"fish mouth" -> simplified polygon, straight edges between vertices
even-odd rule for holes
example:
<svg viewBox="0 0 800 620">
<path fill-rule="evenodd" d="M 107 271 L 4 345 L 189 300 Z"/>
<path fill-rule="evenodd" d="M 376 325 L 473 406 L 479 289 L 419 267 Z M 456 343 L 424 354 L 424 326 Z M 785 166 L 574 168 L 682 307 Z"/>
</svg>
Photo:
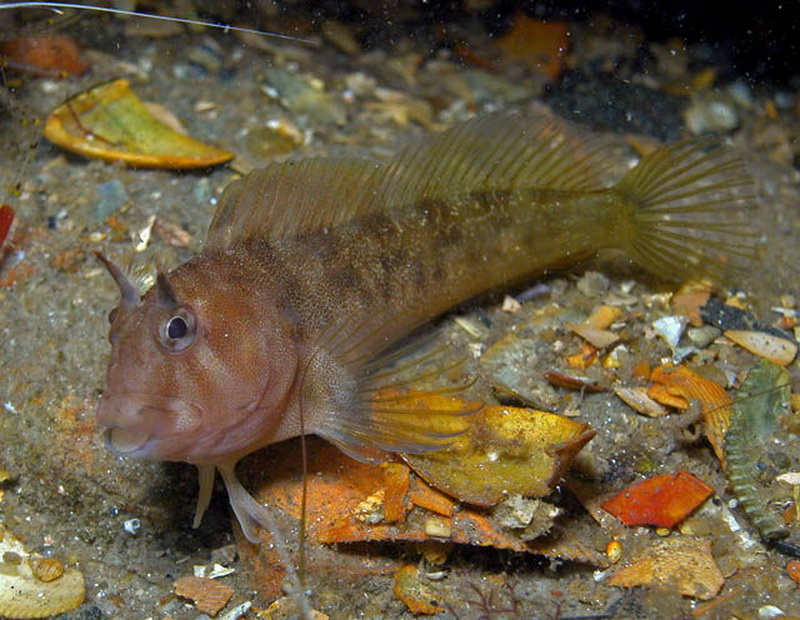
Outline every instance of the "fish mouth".
<svg viewBox="0 0 800 620">
<path fill-rule="evenodd" d="M 165 396 L 133 392 L 104 394 L 99 404 L 96 416 L 99 425 L 105 427 L 103 436 L 106 447 L 118 454 L 134 458 L 143 458 L 171 460 L 171 444 L 178 444 L 200 426 L 203 418 L 202 411 L 197 405 L 177 398 Z"/>
<path fill-rule="evenodd" d="M 151 433 L 129 428 L 107 428 L 103 434 L 104 442 L 107 448 L 120 455 L 125 455 L 132 456 L 150 441 L 151 437 Z"/>
</svg>

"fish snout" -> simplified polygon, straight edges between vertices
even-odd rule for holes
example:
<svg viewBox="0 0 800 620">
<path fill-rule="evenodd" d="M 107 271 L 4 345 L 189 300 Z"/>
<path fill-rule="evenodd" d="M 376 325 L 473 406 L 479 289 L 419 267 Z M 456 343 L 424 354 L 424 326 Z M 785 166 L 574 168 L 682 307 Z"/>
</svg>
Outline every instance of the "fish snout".
<svg viewBox="0 0 800 620">
<path fill-rule="evenodd" d="M 175 398 L 129 393 L 127 394 L 104 394 L 99 404 L 96 416 L 99 425 L 105 427 L 104 440 L 107 447 L 118 454 L 138 458 L 160 458 L 156 453 L 157 446 L 179 434 L 189 432 L 201 423 L 201 412 L 189 403 Z"/>
</svg>

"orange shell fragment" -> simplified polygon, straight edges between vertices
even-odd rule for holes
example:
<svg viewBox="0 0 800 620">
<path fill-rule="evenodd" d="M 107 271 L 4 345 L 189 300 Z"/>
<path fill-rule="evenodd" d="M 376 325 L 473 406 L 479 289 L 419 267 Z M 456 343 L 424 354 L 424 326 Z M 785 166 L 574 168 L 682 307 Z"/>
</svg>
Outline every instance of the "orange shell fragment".
<svg viewBox="0 0 800 620">
<path fill-rule="evenodd" d="M 730 423 L 732 398 L 720 385 L 713 381 L 702 377 L 685 366 L 675 366 L 670 363 L 654 369 L 651 375 L 652 386 L 648 391 L 648 396 L 663 404 L 683 409 L 688 408 L 690 399 L 699 402 L 707 438 L 720 462 L 725 466 L 724 447 L 724 438 Z"/>
<path fill-rule="evenodd" d="M 197 609 L 208 614 L 213 617 L 226 605 L 235 592 L 233 588 L 209 578 L 190 576 L 184 576 L 175 581 L 173 585 L 177 595 L 193 600 Z"/>
<path fill-rule="evenodd" d="M 667 474 L 648 479 L 632 485 L 602 504 L 603 509 L 617 517 L 626 525 L 648 525 L 671 528 L 682 521 L 705 501 L 713 492 L 713 488 L 698 478 L 685 471 L 680 471 L 675 474 Z"/>
<path fill-rule="evenodd" d="M 652 586 L 664 588 L 676 588 L 680 594 L 703 600 L 712 599 L 718 594 L 724 584 L 724 578 L 715 561 L 711 551 L 711 541 L 692 537 L 679 537 L 666 539 L 654 545 L 639 556 L 617 570 L 609 579 L 610 585 L 623 587 Z"/>
<path fill-rule="evenodd" d="M 548 81 L 553 82 L 558 78 L 562 70 L 564 61 L 569 44 L 568 24 L 564 22 L 547 22 L 528 17 L 520 11 L 515 15 L 512 28 L 495 44 L 503 53 L 506 60 L 525 62 L 531 70 L 545 77 Z"/>
<path fill-rule="evenodd" d="M 383 470 L 385 485 L 386 487 L 384 509 L 384 520 L 390 523 L 401 521 L 405 518 L 407 510 L 406 501 L 406 495 L 408 491 L 410 483 L 410 470 L 406 465 L 399 463 L 387 463 L 381 465 Z"/>
<path fill-rule="evenodd" d="M 89 68 L 90 64 L 84 57 L 77 41 L 72 36 L 55 34 L 48 35 L 23 37 L 7 41 L 0 42 L 0 56 L 11 67 L 30 74 L 44 76 L 56 76 L 63 74 L 83 75 Z"/>
<path fill-rule="evenodd" d="M 689 322 L 692 326 L 699 327 L 704 324 L 701 315 L 701 309 L 709 300 L 713 288 L 709 282 L 705 281 L 690 281 L 685 284 L 673 297 L 671 301 L 672 307 L 676 313 L 685 316 L 689 318 Z"/>
<path fill-rule="evenodd" d="M 142 101 L 133 93 L 127 80 L 122 79 L 103 84 L 70 99 L 47 117 L 44 133 L 46 138 L 61 147 L 84 156 L 115 162 L 120 161 L 132 166 L 172 169 L 205 168 L 233 160 L 234 154 L 199 141 L 172 129 L 153 116 Z"/>
<path fill-rule="evenodd" d="M 791 560 L 793 561 L 788 562 L 786 567 L 786 571 L 790 578 L 796 582 L 800 587 L 800 561 L 796 560 Z"/>
</svg>

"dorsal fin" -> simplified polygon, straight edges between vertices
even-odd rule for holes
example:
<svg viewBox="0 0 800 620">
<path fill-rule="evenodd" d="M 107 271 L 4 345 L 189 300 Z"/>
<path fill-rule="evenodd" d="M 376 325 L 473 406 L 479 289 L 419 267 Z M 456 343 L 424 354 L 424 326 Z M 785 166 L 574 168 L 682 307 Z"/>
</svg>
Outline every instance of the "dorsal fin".
<svg viewBox="0 0 800 620">
<path fill-rule="evenodd" d="M 421 200 L 462 196 L 473 192 L 527 188 L 589 191 L 603 187 L 599 176 L 604 164 L 596 156 L 597 146 L 585 141 L 565 122 L 554 118 L 497 115 L 470 121 L 404 149 L 390 162 L 383 164 L 365 160 L 320 158 L 279 163 L 254 171 L 226 188 L 209 231 L 207 249 L 223 249 L 237 242 L 254 238 L 278 239 L 337 225 L 357 216 L 383 209 L 404 207 Z"/>
<path fill-rule="evenodd" d="M 284 162 L 253 171 L 241 179 L 234 181 L 225 189 L 211 225 L 206 243 L 206 248 L 225 248 L 236 242 L 251 238 L 279 239 L 343 222 L 367 210 L 371 191 L 376 191 L 385 169 L 379 164 L 365 160 L 315 158 L 306 160 Z"/>
</svg>

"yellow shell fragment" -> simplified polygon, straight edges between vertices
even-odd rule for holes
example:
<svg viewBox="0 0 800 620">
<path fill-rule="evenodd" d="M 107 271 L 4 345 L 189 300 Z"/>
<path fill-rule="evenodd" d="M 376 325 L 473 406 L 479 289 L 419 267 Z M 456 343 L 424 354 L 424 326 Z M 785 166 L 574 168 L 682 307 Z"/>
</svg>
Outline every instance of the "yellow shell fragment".
<svg viewBox="0 0 800 620">
<path fill-rule="evenodd" d="M 795 358 L 797 354 L 797 345 L 790 340 L 760 331 L 736 330 L 727 330 L 723 335 L 735 343 L 751 352 L 776 364 L 783 366 L 790 364 Z"/>
<path fill-rule="evenodd" d="M 13 619 L 46 618 L 53 615 L 65 613 L 76 608 L 85 600 L 85 589 L 83 576 L 78 570 L 64 567 L 59 561 L 29 556 L 20 541 L 0 524 L 0 617 Z"/>
<path fill-rule="evenodd" d="M 173 129 L 152 114 L 145 104 L 132 92 L 128 80 L 121 79 L 101 85 L 70 99 L 48 116 L 44 132 L 46 138 L 61 147 L 84 156 L 111 161 L 121 161 L 133 166 L 178 169 L 209 167 L 229 161 L 234 157 L 232 153 L 198 141 Z"/>
<path fill-rule="evenodd" d="M 528 497 L 541 497 L 549 494 L 569 467 L 573 459 L 595 433 L 588 425 L 558 415 L 530 409 L 484 405 L 478 412 L 467 418 L 471 423 L 468 430 L 456 437 L 447 449 L 419 454 L 406 454 L 402 455 L 411 468 L 434 487 L 462 501 L 480 506 L 493 506 L 513 493 Z M 460 400 L 421 392 L 408 392 L 415 397 L 403 404 L 411 409 L 460 410 L 474 410 L 474 405 Z"/>
</svg>

